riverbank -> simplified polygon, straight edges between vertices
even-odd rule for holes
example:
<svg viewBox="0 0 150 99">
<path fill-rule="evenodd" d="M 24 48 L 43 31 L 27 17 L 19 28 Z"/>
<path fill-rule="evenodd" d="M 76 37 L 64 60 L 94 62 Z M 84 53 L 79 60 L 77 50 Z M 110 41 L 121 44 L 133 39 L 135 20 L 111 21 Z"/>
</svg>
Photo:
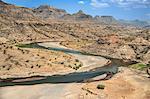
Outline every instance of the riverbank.
<svg viewBox="0 0 150 99">
<path fill-rule="evenodd" d="M 61 50 L 65 51 L 62 53 L 65 53 L 75 57 L 77 59 L 82 62 L 83 66 L 77 70 L 73 72 L 65 72 L 64 74 L 60 73 L 54 74 L 50 73 L 46 73 L 47 75 L 40 74 L 38 75 L 32 75 L 24 77 L 21 76 L 2 79 L 1 80 L 1 87 L 17 85 L 28 85 L 48 83 L 61 83 L 78 82 L 87 81 L 90 79 L 95 78 L 97 78 L 92 81 L 96 80 L 100 80 L 105 79 L 108 75 L 107 74 L 111 73 L 112 75 L 116 73 L 117 73 L 118 67 L 114 65 L 112 65 L 111 61 L 102 57 L 89 55 L 85 55 L 77 51 L 75 51 L 72 49 L 67 48 L 61 45 L 57 42 L 50 42 L 46 43 L 37 43 L 37 45 L 35 44 L 27 45 L 24 47 L 42 48 L 46 48 L 47 50 L 51 50 L 55 51 L 57 49 L 56 51 L 62 51 Z M 107 76 L 103 76 L 104 73 Z M 97 67 L 98 69 L 98 70 L 96 69 Z M 91 70 L 93 71 L 90 71 Z"/>
<path fill-rule="evenodd" d="M 143 99 L 148 99 L 150 98 L 149 94 L 150 96 L 150 80 L 142 75 L 143 74 L 138 74 L 137 76 L 136 72 L 131 70 L 131 69 L 124 67 L 120 67 L 119 71 L 122 71 L 118 73 L 117 73 L 112 79 L 104 81 L 100 81 L 88 83 L 71 83 L 63 84 L 65 83 L 59 84 L 40 84 L 29 86 L 14 86 L 4 87 L 0 88 L 0 98 L 3 99 L 10 99 L 10 97 L 13 99 L 20 99 L 20 97 L 23 99 L 50 99 L 48 98 L 57 99 L 81 99 L 79 98 L 94 99 L 98 98 L 107 99 L 114 99 L 112 98 L 119 99 Z M 104 90 L 100 90 L 95 87 L 99 84 L 101 84 L 105 85 L 105 89 Z"/>
<path fill-rule="evenodd" d="M 27 51 L 31 52 L 29 54 L 37 53 L 34 57 L 34 62 L 35 60 L 40 54 L 42 52 L 43 54 L 41 58 L 44 57 L 45 57 L 44 59 L 39 61 L 40 63 L 38 64 L 41 64 L 42 61 L 48 61 L 48 64 L 45 66 L 41 66 L 40 68 L 35 69 L 36 71 L 31 71 L 35 68 L 33 66 L 30 71 L 25 68 L 24 70 L 23 67 L 20 71 L 18 67 L 18 69 L 17 72 L 11 71 L 13 72 L 4 72 L 4 76 L 3 73 L 2 73 L 0 77 L 1 79 L 12 78 L 23 78 L 35 76 L 46 76 L 59 75 L 63 75 L 75 72 L 83 72 L 88 71 L 95 68 L 102 67 L 106 65 L 110 64 L 110 60 L 106 59 L 102 57 L 96 56 L 84 55 L 77 53 L 68 53 L 60 51 L 50 50 L 45 49 L 41 49 L 23 48 L 17 48 L 20 50 Z M 61 63 L 68 61 L 67 60 L 67 56 L 68 58 L 68 60 L 71 61 L 78 60 L 78 62 L 81 62 L 82 66 L 77 70 L 75 70 L 66 66 L 63 67 L 63 65 L 66 65 Z M 73 50 L 68 48 L 67 48 L 61 45 L 57 42 L 50 42 L 46 43 L 37 43 L 41 46 L 46 47 L 61 48 L 65 48 L 67 50 Z M 50 62 L 51 62 L 50 66 L 47 66 Z M 49 69 L 52 68 L 56 70 L 50 71 L 53 69 Z M 57 70 L 58 66 L 60 69 Z M 48 58 L 50 55 L 50 59 Z M 38 69 L 40 71 L 37 71 Z M 32 58 L 31 60 L 33 60 Z M 29 61 L 28 63 L 30 63 Z M 14 68 L 13 70 L 15 70 Z M 25 57 L 25 54 L 24 55 Z"/>
<path fill-rule="evenodd" d="M 70 50 L 70 52 L 64 52 L 73 56 L 74 56 L 74 57 L 82 62 L 83 66 L 77 70 L 77 72 L 81 72 L 82 70 L 82 72 L 91 70 L 92 69 L 104 66 L 110 64 L 111 62 L 110 60 L 103 58 L 105 57 L 96 56 L 84 55 L 77 51 L 78 52 L 74 52 L 73 53 L 74 49 L 65 47 L 66 46 L 60 45 L 60 42 L 46 42 L 42 43 L 38 43 L 38 45 L 48 48 L 53 48 L 60 49 L 60 52 L 62 47 L 62 50 L 67 50 L 65 51 Z"/>
</svg>

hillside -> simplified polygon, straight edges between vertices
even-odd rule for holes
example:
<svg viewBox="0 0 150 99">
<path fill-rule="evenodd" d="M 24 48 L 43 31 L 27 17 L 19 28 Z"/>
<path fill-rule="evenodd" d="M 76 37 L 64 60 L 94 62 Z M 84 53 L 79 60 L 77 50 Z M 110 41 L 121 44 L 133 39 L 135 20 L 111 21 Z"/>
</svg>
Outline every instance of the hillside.
<svg viewBox="0 0 150 99">
<path fill-rule="evenodd" d="M 75 41 L 80 40 L 84 40 L 92 42 L 94 44 L 87 46 L 80 46 L 82 50 L 86 50 L 87 47 L 88 51 L 90 51 L 90 50 L 95 53 L 107 55 L 112 56 L 118 58 L 122 58 L 142 61 L 147 63 L 149 60 L 149 48 L 148 51 L 150 38 L 149 37 L 150 33 L 149 29 L 143 29 L 130 26 L 131 27 L 120 25 L 113 17 L 109 16 L 102 16 L 100 17 L 98 16 L 94 18 L 90 15 L 86 15 L 83 11 L 80 11 L 74 14 L 70 15 L 65 11 L 60 9 L 53 8 L 48 6 L 41 6 L 35 9 L 33 9 L 22 7 L 14 6 L 16 5 L 7 4 L 1 1 L 0 4 L 0 36 L 10 40 L 10 41 L 21 42 L 29 41 L 56 40 Z M 118 50 L 123 48 L 123 47 L 127 48 L 127 52 L 124 52 L 120 51 L 123 53 L 118 52 Z M 109 23 L 109 25 L 106 24 Z M 94 21 L 97 20 L 99 21 Z M 97 47 L 99 48 L 94 48 Z"/>
<path fill-rule="evenodd" d="M 6 3 L 0 0 L 0 72 L 0 99 L 22 99 L 63 99 L 115 99 L 139 99 L 150 99 L 150 85 L 148 76 L 150 63 L 150 29 L 148 24 L 143 21 L 136 20 L 131 22 L 123 20 L 118 20 L 111 16 L 106 15 L 93 17 L 80 10 L 77 13 L 71 14 L 62 9 L 58 9 L 47 5 L 42 5 L 36 8 L 32 8 L 22 7 Z"/>
</svg>

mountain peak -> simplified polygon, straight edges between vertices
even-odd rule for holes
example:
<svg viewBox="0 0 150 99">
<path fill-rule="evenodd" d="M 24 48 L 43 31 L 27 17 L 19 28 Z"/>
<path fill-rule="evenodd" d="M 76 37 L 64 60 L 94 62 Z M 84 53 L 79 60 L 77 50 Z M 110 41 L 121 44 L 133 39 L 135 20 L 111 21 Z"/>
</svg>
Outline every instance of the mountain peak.
<svg viewBox="0 0 150 99">
<path fill-rule="evenodd" d="M 12 7 L 13 6 L 14 8 L 15 5 L 8 3 L 7 3 L 2 0 L 0 0 L 0 7 L 3 7 L 1 8 L 6 7 Z"/>
<path fill-rule="evenodd" d="M 48 5 L 41 5 L 36 9 L 51 9 L 54 8 Z"/>
<path fill-rule="evenodd" d="M 33 10 L 48 10 L 55 11 L 62 12 L 66 13 L 66 11 L 62 9 L 58 9 L 54 7 L 47 5 L 41 5 L 37 8 Z"/>
<path fill-rule="evenodd" d="M 42 5 L 38 7 L 39 8 L 34 9 L 34 11 L 39 17 L 44 18 L 59 18 L 63 16 L 67 13 L 65 10 L 55 8 L 48 5 Z"/>
<path fill-rule="evenodd" d="M 1 0 L 0 1 L 0 5 L 9 5 Z"/>
<path fill-rule="evenodd" d="M 79 14 L 86 14 L 81 10 L 80 10 L 76 13 Z"/>
</svg>

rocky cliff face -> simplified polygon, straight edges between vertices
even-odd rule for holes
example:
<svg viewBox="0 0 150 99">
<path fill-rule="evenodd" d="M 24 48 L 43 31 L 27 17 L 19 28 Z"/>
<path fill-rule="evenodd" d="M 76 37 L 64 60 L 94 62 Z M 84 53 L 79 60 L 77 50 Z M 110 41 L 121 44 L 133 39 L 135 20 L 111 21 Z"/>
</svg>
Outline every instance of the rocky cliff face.
<svg viewBox="0 0 150 99">
<path fill-rule="evenodd" d="M 60 18 L 68 13 L 64 10 L 60 9 L 58 9 L 54 8 L 47 5 L 43 5 L 33 10 L 35 14 L 39 17 L 44 19 L 47 18 L 52 18 L 56 19 Z"/>
<path fill-rule="evenodd" d="M 4 5 L 9 5 L 9 4 L 4 2 L 1 0 L 0 0 L 0 4 L 1 6 Z"/>
<path fill-rule="evenodd" d="M 82 10 L 80 10 L 76 13 L 72 14 L 67 14 L 63 16 L 62 17 L 63 20 L 67 20 L 76 21 L 94 21 L 92 16 L 90 15 L 85 14 Z"/>
<path fill-rule="evenodd" d="M 108 24 L 106 23 L 116 24 L 114 23 L 118 24 L 116 23 L 120 24 L 119 23 L 113 16 L 95 16 L 95 20 L 98 22 L 102 22 Z"/>
<path fill-rule="evenodd" d="M 32 19 L 36 18 L 34 15 L 33 11 L 32 10 L 32 9 L 27 8 L 23 7 L 19 7 L 14 5 L 8 4 L 1 1 L 0 4 L 0 14 L 5 16 L 10 17 L 17 19 Z"/>
</svg>

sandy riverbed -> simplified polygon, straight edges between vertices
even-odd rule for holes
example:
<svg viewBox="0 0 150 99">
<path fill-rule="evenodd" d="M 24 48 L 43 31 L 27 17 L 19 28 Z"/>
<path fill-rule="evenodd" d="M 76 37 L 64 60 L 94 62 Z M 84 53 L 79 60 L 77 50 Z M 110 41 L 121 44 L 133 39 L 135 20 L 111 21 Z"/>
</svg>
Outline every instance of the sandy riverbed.
<svg viewBox="0 0 150 99">
<path fill-rule="evenodd" d="M 92 56 L 79 54 L 73 53 L 67 53 L 75 57 L 80 60 L 83 64 L 83 66 L 78 70 L 79 72 L 82 71 L 87 71 L 91 69 L 98 68 L 96 67 L 101 67 L 109 63 L 110 61 L 109 60 L 99 56 Z M 41 46 L 47 47 L 60 48 L 72 50 L 74 49 L 68 48 L 59 44 L 59 42 L 47 42 L 45 43 L 37 43 Z"/>
<path fill-rule="evenodd" d="M 10 99 L 11 96 L 11 99 L 150 99 L 150 81 L 149 79 L 144 77 L 141 75 L 137 75 L 136 72 L 133 71 L 127 68 L 121 68 L 121 72 L 115 75 L 112 79 L 105 81 L 100 81 L 89 83 L 80 83 L 54 84 L 40 84 L 28 86 L 18 86 L 6 87 L 0 88 L 0 99 Z M 103 90 L 99 90 L 95 87 L 99 84 L 101 84 L 105 85 L 105 89 Z M 86 90 L 88 90 L 93 93 L 90 93 Z"/>
</svg>

